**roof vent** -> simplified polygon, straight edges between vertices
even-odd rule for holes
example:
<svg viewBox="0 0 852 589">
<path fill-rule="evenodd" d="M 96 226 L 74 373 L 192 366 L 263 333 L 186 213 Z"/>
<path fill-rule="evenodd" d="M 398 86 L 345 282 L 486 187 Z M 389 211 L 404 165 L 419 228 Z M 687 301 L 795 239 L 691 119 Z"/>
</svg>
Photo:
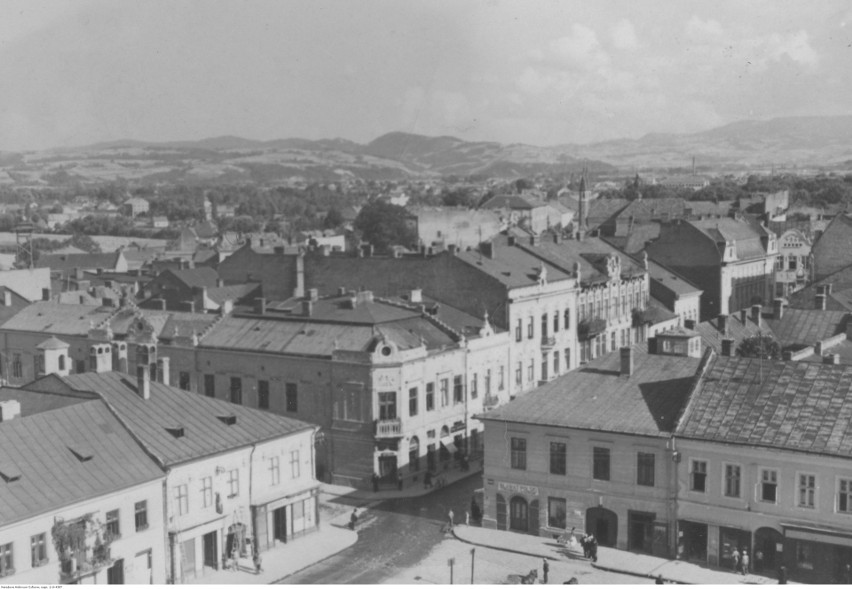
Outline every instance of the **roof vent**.
<svg viewBox="0 0 852 589">
<path fill-rule="evenodd" d="M 86 462 L 92 459 L 94 455 L 94 451 L 89 447 L 85 445 L 81 444 L 76 444 L 73 446 L 67 446 L 68 448 L 80 462 Z"/>
<path fill-rule="evenodd" d="M 10 463 L 4 463 L 0 465 L 0 477 L 7 483 L 13 482 L 19 480 L 22 476 L 20 471 L 14 464 Z"/>
<path fill-rule="evenodd" d="M 181 425 L 177 425 L 179 426 L 167 427 L 165 428 L 167 432 L 171 434 L 174 438 L 181 438 L 185 436 L 185 428 Z"/>
<path fill-rule="evenodd" d="M 224 424 L 229 426 L 237 424 L 237 419 L 236 415 L 227 415 L 225 416 L 216 416 Z"/>
</svg>

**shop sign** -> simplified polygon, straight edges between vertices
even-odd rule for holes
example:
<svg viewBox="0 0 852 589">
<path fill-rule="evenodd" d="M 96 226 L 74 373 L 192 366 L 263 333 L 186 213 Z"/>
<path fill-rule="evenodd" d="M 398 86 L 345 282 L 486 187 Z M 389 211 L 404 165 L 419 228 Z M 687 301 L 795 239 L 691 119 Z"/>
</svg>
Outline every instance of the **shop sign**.
<svg viewBox="0 0 852 589">
<path fill-rule="evenodd" d="M 539 489 L 533 486 L 510 483 L 502 482 L 498 482 L 497 486 L 497 490 L 502 492 L 523 494 L 531 496 L 539 496 Z"/>
</svg>

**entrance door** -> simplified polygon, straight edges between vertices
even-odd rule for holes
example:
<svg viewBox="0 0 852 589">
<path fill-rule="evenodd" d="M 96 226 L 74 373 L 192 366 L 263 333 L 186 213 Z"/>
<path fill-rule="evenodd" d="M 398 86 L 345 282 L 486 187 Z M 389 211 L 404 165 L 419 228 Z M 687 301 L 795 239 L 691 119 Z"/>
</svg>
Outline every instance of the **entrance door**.
<svg viewBox="0 0 852 589">
<path fill-rule="evenodd" d="M 436 448 L 435 444 L 427 444 L 427 469 L 430 471 L 436 471 Z"/>
<path fill-rule="evenodd" d="M 524 498 L 515 496 L 510 500 L 510 529 L 517 531 L 527 532 L 529 530 L 528 511 L 528 504 Z"/>
<path fill-rule="evenodd" d="M 214 569 L 218 569 L 219 557 L 217 547 L 217 531 L 213 531 L 206 534 L 202 537 L 203 563 L 204 567 L 210 567 Z"/>
<path fill-rule="evenodd" d="M 115 563 L 107 569 L 107 583 L 111 585 L 118 584 L 124 584 L 124 563 L 123 559 L 119 559 L 113 562 Z"/>
<path fill-rule="evenodd" d="M 273 537 L 280 542 L 287 542 L 287 527 L 286 506 L 277 509 L 273 511 Z"/>
<path fill-rule="evenodd" d="M 182 579 L 186 579 L 195 576 L 196 567 L 195 566 L 195 539 L 193 538 L 180 543 L 179 548 L 181 552 L 181 569 Z"/>
<path fill-rule="evenodd" d="M 783 535 L 775 529 L 763 527 L 758 529 L 755 533 L 754 555 L 752 561 L 755 572 L 762 572 L 775 575 L 779 566 L 782 564 L 777 554 L 777 546 L 783 543 Z"/>
<path fill-rule="evenodd" d="M 655 518 L 655 514 L 651 513 L 628 511 L 628 550 L 650 553 L 652 552 L 653 530 L 653 523 Z"/>
<path fill-rule="evenodd" d="M 605 508 L 599 507 L 595 507 L 587 510 L 586 519 L 586 530 L 595 535 L 599 545 L 612 547 L 616 545 L 617 537 L 618 519 L 617 514 Z"/>
<path fill-rule="evenodd" d="M 707 562 L 708 529 L 706 524 L 686 521 L 682 520 L 679 524 L 680 531 L 682 532 L 682 559 L 690 561 Z"/>
<path fill-rule="evenodd" d="M 507 507 L 505 499 L 502 494 L 496 494 L 496 514 L 497 530 L 507 530 Z"/>
<path fill-rule="evenodd" d="M 386 479 L 391 479 L 395 480 L 397 465 L 397 457 L 394 455 L 381 455 L 379 458 L 379 477 Z"/>
</svg>

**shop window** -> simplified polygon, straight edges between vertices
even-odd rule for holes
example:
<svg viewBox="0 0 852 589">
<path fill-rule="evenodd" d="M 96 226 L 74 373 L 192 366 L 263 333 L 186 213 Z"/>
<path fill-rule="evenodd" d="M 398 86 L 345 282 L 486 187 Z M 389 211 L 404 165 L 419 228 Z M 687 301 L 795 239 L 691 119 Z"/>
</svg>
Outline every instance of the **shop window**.
<svg viewBox="0 0 852 589">
<path fill-rule="evenodd" d="M 567 504 L 565 499 L 549 497 L 548 500 L 548 526 L 553 528 L 566 529 L 566 524 Z"/>
</svg>

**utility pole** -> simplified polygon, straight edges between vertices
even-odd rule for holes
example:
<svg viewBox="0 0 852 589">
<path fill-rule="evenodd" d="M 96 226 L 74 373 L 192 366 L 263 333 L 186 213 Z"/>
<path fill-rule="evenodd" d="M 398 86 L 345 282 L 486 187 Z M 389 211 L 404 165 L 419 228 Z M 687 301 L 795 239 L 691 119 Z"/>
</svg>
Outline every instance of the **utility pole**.
<svg viewBox="0 0 852 589">
<path fill-rule="evenodd" d="M 452 586 L 453 582 L 453 568 L 455 560 L 454 558 L 450 558 L 449 560 L 448 558 L 448 563 L 450 571 L 450 583 Z"/>
<path fill-rule="evenodd" d="M 471 556 L 471 573 L 470 584 L 473 585 L 474 583 L 474 576 L 475 554 L 475 548 L 471 548 L 470 552 Z"/>
</svg>

